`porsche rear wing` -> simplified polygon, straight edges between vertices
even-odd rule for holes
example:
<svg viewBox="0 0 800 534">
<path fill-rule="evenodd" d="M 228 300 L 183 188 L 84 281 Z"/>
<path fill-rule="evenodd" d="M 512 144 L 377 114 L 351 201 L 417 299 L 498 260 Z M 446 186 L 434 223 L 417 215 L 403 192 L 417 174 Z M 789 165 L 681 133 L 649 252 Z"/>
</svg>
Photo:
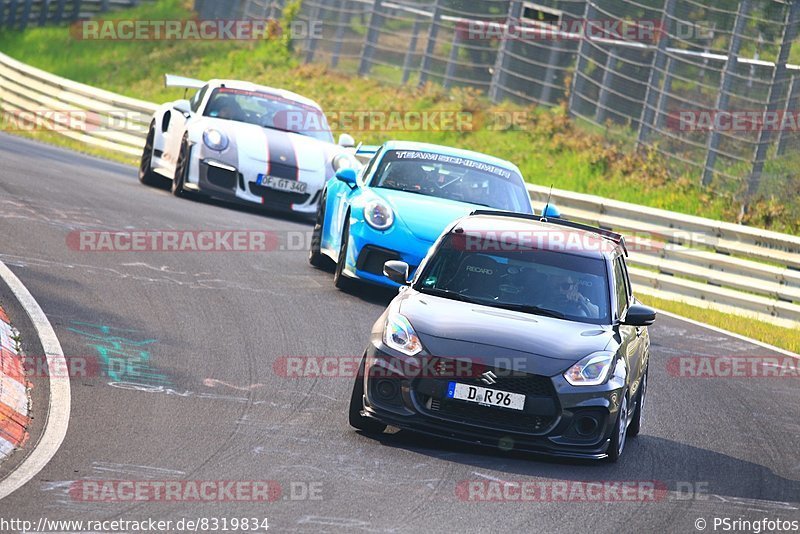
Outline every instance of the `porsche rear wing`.
<svg viewBox="0 0 800 534">
<path fill-rule="evenodd" d="M 171 87 L 191 89 L 199 89 L 206 85 L 207 82 L 203 81 L 180 76 L 167 74 L 165 76 L 165 87 Z"/>
</svg>

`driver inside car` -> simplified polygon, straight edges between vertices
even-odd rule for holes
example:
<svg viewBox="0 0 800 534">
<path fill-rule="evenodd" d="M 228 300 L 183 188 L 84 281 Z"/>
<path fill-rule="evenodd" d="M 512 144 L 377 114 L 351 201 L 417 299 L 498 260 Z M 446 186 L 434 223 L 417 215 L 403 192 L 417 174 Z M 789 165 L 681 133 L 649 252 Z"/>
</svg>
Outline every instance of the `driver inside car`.
<svg viewBox="0 0 800 534">
<path fill-rule="evenodd" d="M 207 113 L 208 116 L 227 120 L 239 120 L 242 114 L 240 106 L 232 96 L 222 95 L 215 98 L 209 106 Z"/>
<path fill-rule="evenodd" d="M 590 299 L 583 295 L 580 290 L 580 284 L 571 275 L 559 274 L 550 277 L 551 286 L 556 292 L 550 291 L 551 296 L 546 307 L 569 315 L 593 318 L 600 318 L 600 307 L 592 303 Z"/>
</svg>

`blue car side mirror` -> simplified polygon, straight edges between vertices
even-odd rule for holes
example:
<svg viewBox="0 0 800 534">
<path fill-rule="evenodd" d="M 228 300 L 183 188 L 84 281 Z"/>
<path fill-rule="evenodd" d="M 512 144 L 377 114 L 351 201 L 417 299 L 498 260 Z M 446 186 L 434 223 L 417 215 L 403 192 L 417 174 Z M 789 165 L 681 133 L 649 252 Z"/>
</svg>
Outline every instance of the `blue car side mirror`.
<svg viewBox="0 0 800 534">
<path fill-rule="evenodd" d="M 357 174 L 356 170 L 349 168 L 339 170 L 336 174 L 336 178 L 350 186 L 351 188 L 355 188 L 357 185 Z"/>
<path fill-rule="evenodd" d="M 544 210 L 542 216 L 545 218 L 561 218 L 561 214 L 559 209 L 555 206 L 549 203 Z"/>
</svg>

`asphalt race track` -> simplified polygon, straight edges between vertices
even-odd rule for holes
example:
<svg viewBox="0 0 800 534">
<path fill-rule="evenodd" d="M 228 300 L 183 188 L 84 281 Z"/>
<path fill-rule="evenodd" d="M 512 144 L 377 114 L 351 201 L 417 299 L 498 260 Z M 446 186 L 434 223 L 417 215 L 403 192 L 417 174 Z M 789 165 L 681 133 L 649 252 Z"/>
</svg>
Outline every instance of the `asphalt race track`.
<svg viewBox="0 0 800 534">
<path fill-rule="evenodd" d="M 651 330 L 653 344 L 648 405 L 643 435 L 630 441 L 620 464 L 560 461 L 444 443 L 402 433 L 370 438 L 351 430 L 345 416 L 353 380 L 339 377 L 287 378 L 275 371 L 280 357 L 357 357 L 363 353 L 371 326 L 393 295 L 371 289 L 348 295 L 333 288 L 332 274 L 309 267 L 304 250 L 255 253 L 219 252 L 88 253 L 71 249 L 66 242 L 70 232 L 85 230 L 268 230 L 282 236 L 311 232 L 308 223 L 223 204 L 176 199 L 166 191 L 140 186 L 134 169 L 4 135 L 0 139 L 0 258 L 20 277 L 50 318 L 67 356 L 138 355 L 148 376 L 131 378 L 123 368 L 113 377 L 95 375 L 72 380 L 72 413 L 67 437 L 58 454 L 32 481 L 0 503 L 0 517 L 33 520 L 99 519 L 268 518 L 272 532 L 696 532 L 696 520 L 704 518 L 711 533 L 713 518 L 800 520 L 800 389 L 796 378 L 709 379 L 673 376 L 668 370 L 669 359 L 682 356 L 769 356 L 762 348 L 663 316 Z M 75 481 L 95 480 L 276 481 L 283 490 L 276 502 L 94 502 L 71 494 Z M 540 482 L 551 485 L 566 481 L 651 481 L 667 491 L 656 499 L 549 499 L 545 502 L 487 502 L 465 499 L 457 489 L 470 481 Z M 132 387 L 124 382 L 147 383 L 149 387 Z"/>
</svg>

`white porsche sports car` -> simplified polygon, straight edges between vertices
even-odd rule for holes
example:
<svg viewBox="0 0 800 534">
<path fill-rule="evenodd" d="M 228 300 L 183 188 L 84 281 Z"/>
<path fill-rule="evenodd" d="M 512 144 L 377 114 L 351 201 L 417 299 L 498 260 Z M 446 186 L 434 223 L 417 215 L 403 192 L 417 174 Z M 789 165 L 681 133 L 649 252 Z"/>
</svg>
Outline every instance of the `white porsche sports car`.
<svg viewBox="0 0 800 534">
<path fill-rule="evenodd" d="M 212 197 L 262 205 L 267 208 L 315 216 L 324 184 L 340 169 L 361 167 L 353 152 L 354 139 L 344 133 L 336 144 L 321 107 L 314 101 L 291 92 L 241 81 L 215 80 L 206 82 L 167 74 L 166 86 L 198 90 L 190 100 L 180 100 L 163 105 L 153 116 L 140 165 L 139 178 L 143 184 L 157 186 L 171 180 L 171 191 L 177 196 L 192 192 Z"/>
</svg>

